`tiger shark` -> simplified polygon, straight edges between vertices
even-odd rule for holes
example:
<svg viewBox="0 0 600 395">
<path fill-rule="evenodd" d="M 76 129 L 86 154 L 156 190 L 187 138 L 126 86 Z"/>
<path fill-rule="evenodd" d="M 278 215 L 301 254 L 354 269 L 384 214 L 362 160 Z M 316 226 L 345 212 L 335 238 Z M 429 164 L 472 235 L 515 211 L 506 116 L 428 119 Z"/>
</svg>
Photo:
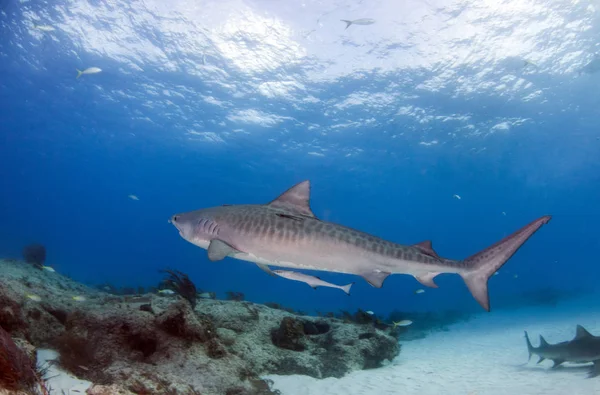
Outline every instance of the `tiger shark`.
<svg viewBox="0 0 600 395">
<path fill-rule="evenodd" d="M 474 298 L 486 311 L 490 311 L 488 280 L 539 228 L 550 220 L 551 216 L 543 216 L 491 246 L 464 260 L 453 260 L 441 257 L 435 252 L 429 239 L 413 245 L 397 244 L 351 228 L 318 219 L 310 209 L 310 182 L 306 180 L 292 187 L 268 204 L 242 205 L 224 205 L 173 215 L 169 221 L 177 228 L 181 237 L 193 244 L 207 250 L 209 260 L 217 261 L 230 257 L 255 263 L 262 269 L 272 274 L 269 266 L 361 275 L 373 287 L 380 288 L 390 274 L 410 274 L 425 286 L 437 288 L 433 278 L 442 273 L 455 273 L 462 277 Z"/>
<path fill-rule="evenodd" d="M 525 330 L 525 337 L 530 360 L 533 354 L 539 355 L 538 363 L 548 359 L 553 361 L 553 369 L 565 362 L 582 363 L 592 362 L 594 364 L 588 376 L 590 378 L 600 375 L 600 337 L 592 335 L 582 325 L 576 325 L 576 336 L 572 340 L 562 342 L 555 344 L 549 344 L 540 334 L 539 347 L 533 347 L 527 332 Z"/>
</svg>

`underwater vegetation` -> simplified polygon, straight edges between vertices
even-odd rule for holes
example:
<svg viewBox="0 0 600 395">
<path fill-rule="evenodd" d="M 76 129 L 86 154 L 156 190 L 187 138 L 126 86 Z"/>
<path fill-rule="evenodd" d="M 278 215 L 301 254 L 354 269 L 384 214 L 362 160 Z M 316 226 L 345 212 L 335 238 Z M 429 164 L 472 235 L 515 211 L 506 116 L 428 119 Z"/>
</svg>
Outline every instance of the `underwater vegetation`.
<svg viewBox="0 0 600 395">
<path fill-rule="evenodd" d="M 37 370 L 33 361 L 22 349 L 17 346 L 9 334 L 0 325 L 0 389 L 11 391 L 28 395 L 39 394 L 47 395 L 48 391 L 45 384 L 41 378 L 41 374 Z"/>
<path fill-rule="evenodd" d="M 169 286 L 169 288 L 176 292 L 186 300 L 188 301 L 193 308 L 195 308 L 197 301 L 197 292 L 196 287 L 193 282 L 189 279 L 188 275 L 176 270 L 169 269 L 161 271 L 168 274 L 168 276 L 163 282 Z"/>
<path fill-rule="evenodd" d="M 245 300 L 245 295 L 242 293 L 240 292 L 228 291 L 226 292 L 227 298 L 227 300 L 237 301 L 241 301 Z"/>
<path fill-rule="evenodd" d="M 23 248 L 22 253 L 25 262 L 29 263 L 40 268 L 42 267 L 46 259 L 46 250 L 44 246 L 38 243 L 34 243 L 26 246 Z"/>
</svg>

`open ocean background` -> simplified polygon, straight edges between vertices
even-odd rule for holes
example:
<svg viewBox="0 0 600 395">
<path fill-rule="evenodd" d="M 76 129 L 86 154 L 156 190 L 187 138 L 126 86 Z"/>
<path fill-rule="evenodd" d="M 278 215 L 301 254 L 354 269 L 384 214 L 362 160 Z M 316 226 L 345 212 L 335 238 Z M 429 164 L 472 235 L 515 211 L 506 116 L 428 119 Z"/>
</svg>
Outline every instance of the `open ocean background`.
<svg viewBox="0 0 600 395">
<path fill-rule="evenodd" d="M 422 286 L 409 276 L 391 276 L 380 290 L 356 276 L 324 273 L 321 278 L 341 285 L 356 280 L 350 297 L 335 289 L 310 289 L 307 285 L 268 276 L 251 263 L 230 259 L 211 263 L 203 250 L 183 240 L 167 221 L 172 214 L 220 204 L 265 203 L 305 178 L 312 182 L 312 208 L 317 216 L 407 245 L 430 238 L 439 255 L 457 259 L 468 257 L 544 214 L 554 217 L 490 281 L 492 309 L 517 305 L 524 292 L 594 292 L 600 273 L 597 253 L 600 249 L 600 3 L 594 0 L 420 1 L 248 1 L 236 0 L 52 1 L 0 0 L 0 256 L 20 258 L 22 246 L 38 241 L 48 248 L 47 264 L 85 284 L 111 283 L 117 286 L 156 286 L 162 277 L 158 269 L 173 268 L 188 273 L 200 288 L 224 298 L 227 290 L 243 292 L 249 301 L 278 303 L 308 312 L 365 309 L 384 314 L 393 310 L 436 311 L 440 310 L 481 311 L 458 276 L 444 275 L 435 280 L 441 287 L 415 296 L 414 291 Z M 375 24 L 345 28 L 341 19 L 374 18 Z M 76 70 L 99 66 L 104 71 L 76 79 Z M 54 31 L 42 31 L 35 25 L 51 26 Z"/>
</svg>

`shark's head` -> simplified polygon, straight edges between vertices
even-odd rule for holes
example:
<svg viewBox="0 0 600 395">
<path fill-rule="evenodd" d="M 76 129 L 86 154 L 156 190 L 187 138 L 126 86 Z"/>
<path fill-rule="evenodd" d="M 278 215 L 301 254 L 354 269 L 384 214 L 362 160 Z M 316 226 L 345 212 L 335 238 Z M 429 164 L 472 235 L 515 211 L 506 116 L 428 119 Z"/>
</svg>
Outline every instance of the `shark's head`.
<svg viewBox="0 0 600 395">
<path fill-rule="evenodd" d="M 216 220 L 214 210 L 206 209 L 172 215 L 169 222 L 175 226 L 179 232 L 180 236 L 191 243 L 206 249 L 211 241 L 219 235 L 220 228 Z"/>
</svg>

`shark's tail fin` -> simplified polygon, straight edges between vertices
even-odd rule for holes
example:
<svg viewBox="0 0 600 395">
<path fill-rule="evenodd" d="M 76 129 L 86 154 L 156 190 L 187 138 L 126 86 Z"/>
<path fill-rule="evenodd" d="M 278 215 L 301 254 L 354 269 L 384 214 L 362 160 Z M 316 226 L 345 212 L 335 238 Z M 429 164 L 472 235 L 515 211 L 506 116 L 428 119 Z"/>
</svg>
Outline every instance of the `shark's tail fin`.
<svg viewBox="0 0 600 395">
<path fill-rule="evenodd" d="M 78 73 L 76 77 L 76 79 L 80 78 L 83 73 L 81 70 L 77 69 L 76 68 L 77 73 Z"/>
<path fill-rule="evenodd" d="M 468 258 L 462 262 L 466 270 L 460 273 L 468 288 L 474 297 L 485 310 L 490 311 L 490 307 L 488 289 L 488 280 L 503 264 L 507 262 L 522 245 L 543 225 L 549 222 L 552 216 L 544 216 L 534 221 L 489 247 L 478 253 Z"/>
<path fill-rule="evenodd" d="M 534 348 L 532 345 L 528 335 L 527 331 L 525 331 L 525 336 L 528 352 L 528 361 L 530 360 L 533 354 L 535 349 Z"/>
<path fill-rule="evenodd" d="M 339 287 L 348 295 L 350 295 L 350 289 L 354 283 L 353 281 L 352 283 Z"/>
<path fill-rule="evenodd" d="M 346 23 L 346 25 L 345 29 L 349 29 L 348 28 L 352 23 L 352 21 L 348 20 L 341 20 L 341 21 Z"/>
</svg>

